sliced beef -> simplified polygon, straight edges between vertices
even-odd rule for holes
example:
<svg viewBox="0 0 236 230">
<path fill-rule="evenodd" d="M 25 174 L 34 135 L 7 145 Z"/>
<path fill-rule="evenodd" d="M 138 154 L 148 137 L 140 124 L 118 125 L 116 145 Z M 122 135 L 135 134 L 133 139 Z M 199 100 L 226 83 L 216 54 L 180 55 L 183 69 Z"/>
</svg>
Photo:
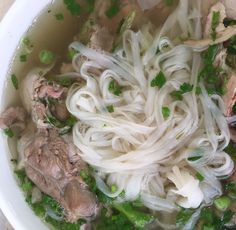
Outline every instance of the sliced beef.
<svg viewBox="0 0 236 230">
<path fill-rule="evenodd" d="M 58 135 L 57 131 L 50 129 L 52 130 L 39 130 L 37 134 L 32 138 L 31 142 L 26 144 L 24 153 L 25 157 L 25 168 L 27 176 L 36 184 L 38 188 L 58 201 L 64 209 L 68 221 L 73 222 L 77 221 L 79 218 L 90 219 L 96 216 L 98 209 L 98 205 L 97 200 L 94 194 L 90 192 L 87 186 L 79 175 L 80 170 L 84 169 L 86 166 L 82 161 L 78 155 L 78 149 L 74 148 L 73 144 L 67 142 Z M 77 158 L 73 157 L 73 163 L 72 160 L 72 156 L 76 156 L 77 154 Z"/>
<path fill-rule="evenodd" d="M 18 127 L 22 130 L 23 130 L 25 126 L 25 122 L 27 115 L 25 111 L 22 107 L 11 107 L 6 110 L 6 111 L 1 114 L 0 119 L 0 128 L 3 129 L 12 128 L 14 125 L 14 127 Z"/>
</svg>

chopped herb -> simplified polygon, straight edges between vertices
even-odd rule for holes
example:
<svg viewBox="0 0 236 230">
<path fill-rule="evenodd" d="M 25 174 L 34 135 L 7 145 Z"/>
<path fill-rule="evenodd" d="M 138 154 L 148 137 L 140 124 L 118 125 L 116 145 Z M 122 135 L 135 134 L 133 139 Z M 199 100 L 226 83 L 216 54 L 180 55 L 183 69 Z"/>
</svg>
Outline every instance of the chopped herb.
<svg viewBox="0 0 236 230">
<path fill-rule="evenodd" d="M 223 225 L 229 222 L 232 218 L 234 214 L 235 213 L 230 210 L 226 210 L 228 211 L 225 211 L 221 220 L 222 220 L 222 225 Z"/>
<path fill-rule="evenodd" d="M 65 124 L 68 126 L 73 127 L 77 122 L 77 118 L 71 115 L 66 121 Z"/>
<path fill-rule="evenodd" d="M 188 83 L 183 83 L 180 87 L 180 92 L 181 90 L 182 94 L 189 92 L 191 92 L 193 88 L 193 85 L 191 85 Z"/>
<path fill-rule="evenodd" d="M 214 204 L 217 209 L 221 211 L 226 211 L 224 210 L 228 209 L 229 206 L 231 201 L 229 200 L 231 199 L 225 196 L 221 196 L 223 197 L 220 197 L 214 200 Z"/>
<path fill-rule="evenodd" d="M 161 70 L 151 82 L 151 87 L 157 87 L 162 88 L 166 82 L 166 78 L 163 72 Z"/>
<path fill-rule="evenodd" d="M 14 135 L 14 133 L 11 128 L 6 128 L 8 129 L 4 129 L 4 134 L 9 137 L 12 138 Z"/>
<path fill-rule="evenodd" d="M 166 119 L 170 116 L 170 109 L 167 107 L 162 107 L 162 114 L 165 120 Z"/>
<path fill-rule="evenodd" d="M 71 14 L 75 16 L 79 16 L 82 12 L 82 8 L 81 7 L 77 2 L 76 0 L 64 0 L 64 3 L 69 11 L 70 11 Z"/>
<path fill-rule="evenodd" d="M 22 54 L 21 56 L 20 54 L 20 62 L 26 62 L 27 60 L 27 55 L 26 54 Z"/>
<path fill-rule="evenodd" d="M 50 51 L 46 50 L 42 50 L 39 54 L 39 59 L 42 64 L 44 64 L 49 65 L 53 63 L 55 59 L 55 55 Z"/>
<path fill-rule="evenodd" d="M 119 85 L 114 79 L 110 81 L 108 88 L 109 92 L 110 92 L 117 96 L 120 96 L 122 92 L 122 87 L 120 86 Z"/>
<path fill-rule="evenodd" d="M 215 94 L 223 95 L 224 93 L 224 86 L 225 80 L 224 73 L 222 69 L 222 68 L 214 66 L 214 61 L 216 56 L 218 52 L 218 46 L 216 45 L 211 45 L 202 55 L 202 56 L 204 63 L 203 69 L 201 71 L 199 75 L 199 81 L 202 79 L 206 87 L 208 93 Z"/>
<path fill-rule="evenodd" d="M 115 16 L 119 11 L 119 0 L 110 0 L 111 2 L 110 8 L 107 10 L 106 15 L 108 18 L 111 18 Z"/>
<path fill-rule="evenodd" d="M 64 87 L 70 87 L 73 83 L 72 79 L 68 77 L 64 77 L 59 79 L 58 78 L 57 83 Z"/>
<path fill-rule="evenodd" d="M 17 78 L 15 74 L 12 74 L 11 76 L 11 80 L 13 85 L 16 90 L 19 89 L 19 83 Z"/>
<path fill-rule="evenodd" d="M 204 176 L 198 172 L 196 173 L 196 177 L 201 183 L 204 179 Z"/>
<path fill-rule="evenodd" d="M 225 27 L 236 25 L 236 20 L 229 18 L 224 18 L 223 23 Z"/>
<path fill-rule="evenodd" d="M 211 36 L 213 41 L 215 41 L 217 36 L 216 29 L 218 26 L 220 22 L 220 12 L 218 11 L 213 11 L 211 26 L 211 31 L 212 29 Z"/>
<path fill-rule="evenodd" d="M 179 91 L 175 90 L 177 91 L 173 91 L 170 93 L 170 97 L 171 96 L 173 100 L 181 100 L 179 101 L 183 100 L 182 92 L 180 91 Z"/>
<path fill-rule="evenodd" d="M 186 226 L 185 225 L 188 221 L 192 215 L 194 211 L 193 211 L 189 209 L 181 209 L 178 213 L 176 217 L 176 226 L 179 228 Z"/>
<path fill-rule="evenodd" d="M 27 37 L 26 37 L 22 39 L 22 43 L 26 46 L 27 46 L 27 47 L 31 45 L 30 39 Z"/>
<path fill-rule="evenodd" d="M 172 6 L 174 2 L 174 0 L 164 0 L 166 6 Z"/>
<path fill-rule="evenodd" d="M 111 192 L 114 193 L 117 191 L 117 186 L 116 185 L 112 185 L 111 188 Z"/>
<path fill-rule="evenodd" d="M 95 0 L 86 0 L 87 4 L 87 11 L 88 13 L 92 13 L 94 10 L 94 8 Z"/>
<path fill-rule="evenodd" d="M 201 220 L 203 220 L 205 223 L 209 223 L 210 224 L 214 222 L 214 214 L 213 209 L 209 207 L 206 207 L 202 209 L 201 212 L 200 216 Z"/>
<path fill-rule="evenodd" d="M 202 230 L 215 230 L 215 226 L 211 224 L 204 224 Z"/>
<path fill-rule="evenodd" d="M 33 188 L 33 184 L 29 179 L 25 179 L 25 183 L 24 181 L 21 186 L 23 191 L 29 193 L 27 192 L 31 192 Z"/>
<path fill-rule="evenodd" d="M 194 156 L 192 157 L 188 157 L 187 160 L 190 161 L 196 161 L 202 158 L 202 156 Z"/>
<path fill-rule="evenodd" d="M 54 126 L 58 128 L 63 128 L 65 125 L 60 121 L 56 118 L 52 116 L 48 116 L 47 118 L 49 123 Z"/>
<path fill-rule="evenodd" d="M 71 61 L 73 59 L 75 55 L 79 53 L 78 51 L 72 48 L 70 48 L 68 52 L 68 57 Z"/>
<path fill-rule="evenodd" d="M 198 87 L 200 86 L 196 87 L 196 95 L 200 95 L 202 92 L 200 87 Z"/>
<path fill-rule="evenodd" d="M 121 213 L 125 215 L 129 220 L 130 222 L 134 224 L 136 228 L 141 229 L 145 229 L 146 224 L 147 224 L 153 221 L 154 219 L 155 218 L 151 215 L 144 213 L 133 208 L 132 204 L 130 203 L 118 203 L 114 202 L 113 201 L 112 206 Z"/>
<path fill-rule="evenodd" d="M 114 106 L 112 105 L 110 105 L 106 107 L 108 112 L 111 113 L 115 112 L 114 111 Z"/>
<path fill-rule="evenodd" d="M 55 18 L 60 21 L 64 20 L 64 15 L 61 13 L 57 13 L 59 14 L 55 14 Z"/>
</svg>

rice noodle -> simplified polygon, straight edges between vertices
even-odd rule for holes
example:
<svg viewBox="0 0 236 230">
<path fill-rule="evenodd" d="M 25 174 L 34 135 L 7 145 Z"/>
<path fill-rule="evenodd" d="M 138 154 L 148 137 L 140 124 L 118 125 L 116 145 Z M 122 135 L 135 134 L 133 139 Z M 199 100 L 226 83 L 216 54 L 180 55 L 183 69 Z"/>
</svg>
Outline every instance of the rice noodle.
<svg viewBox="0 0 236 230">
<path fill-rule="evenodd" d="M 91 49 L 78 42 L 74 42 L 69 46 L 80 53 L 73 61 L 73 67 L 78 71 L 78 77 L 87 82 L 83 85 L 75 85 L 71 88 L 67 98 L 67 109 L 79 120 L 73 129 L 73 141 L 81 151 L 81 158 L 95 169 L 94 175 L 99 189 L 108 196 L 119 199 L 121 192 L 126 192 L 122 200 L 129 201 L 135 200 L 140 196 L 145 206 L 153 210 L 172 212 L 179 209 L 176 203 L 185 207 L 181 201 L 188 196 L 182 191 L 175 192 L 179 179 L 183 188 L 191 179 L 198 192 L 196 202 L 188 203 L 188 208 L 198 208 L 202 203 L 209 204 L 215 196 L 221 195 L 222 191 L 219 179 L 229 175 L 233 169 L 233 161 L 223 150 L 228 145 L 230 138 L 227 122 L 223 114 L 223 106 L 218 107 L 217 103 L 222 105 L 222 99 L 218 96 L 214 95 L 210 97 L 206 92 L 204 85 L 200 85 L 202 92 L 201 96 L 196 94 L 197 80 L 201 65 L 201 58 L 199 53 L 185 45 L 175 45 L 167 35 L 175 23 L 183 35 L 190 33 L 197 39 L 201 38 L 201 20 L 199 12 L 200 3 L 194 5 L 193 1 L 180 0 L 180 4 L 176 11 L 169 17 L 161 30 L 156 30 L 157 34 L 151 33 L 149 23 L 136 32 L 129 30 L 123 34 L 123 46 L 115 55 Z M 170 96 L 171 92 L 178 90 L 183 83 L 193 84 L 193 91 L 183 94 L 183 100 L 177 101 Z M 150 83 L 161 70 L 164 72 L 167 81 L 162 88 L 152 87 Z M 112 94 L 109 90 L 109 83 L 114 79 L 122 88 L 122 92 L 119 96 Z M 162 113 L 162 107 L 168 107 L 171 115 L 165 119 Z M 201 173 L 205 178 L 203 182 L 196 182 L 196 172 Z M 187 159 L 197 153 L 201 155 L 200 159 L 193 161 Z M 199 214 L 198 210 L 192 218 L 188 226 L 192 226 Z M 88 59 L 80 66 L 77 59 L 84 56 Z M 169 175 L 175 165 L 178 176 Z M 114 183 L 117 187 L 117 191 L 113 193 L 109 189 Z M 113 106 L 114 112 L 108 113 L 107 106 Z M 168 50 L 163 49 L 163 38 L 165 43 L 169 45 Z M 155 54 L 157 46 L 161 48 L 159 53 Z M 186 20 L 191 13 L 191 20 Z"/>
</svg>

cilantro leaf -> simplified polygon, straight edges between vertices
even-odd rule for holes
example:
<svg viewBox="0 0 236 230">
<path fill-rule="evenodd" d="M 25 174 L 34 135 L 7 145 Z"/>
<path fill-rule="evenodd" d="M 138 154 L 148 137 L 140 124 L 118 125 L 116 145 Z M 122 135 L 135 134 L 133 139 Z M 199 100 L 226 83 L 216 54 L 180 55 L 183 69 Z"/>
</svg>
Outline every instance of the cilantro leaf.
<svg viewBox="0 0 236 230">
<path fill-rule="evenodd" d="M 161 70 L 151 82 L 151 87 L 157 87 L 162 88 L 166 82 L 166 78 L 163 72 Z"/>
</svg>

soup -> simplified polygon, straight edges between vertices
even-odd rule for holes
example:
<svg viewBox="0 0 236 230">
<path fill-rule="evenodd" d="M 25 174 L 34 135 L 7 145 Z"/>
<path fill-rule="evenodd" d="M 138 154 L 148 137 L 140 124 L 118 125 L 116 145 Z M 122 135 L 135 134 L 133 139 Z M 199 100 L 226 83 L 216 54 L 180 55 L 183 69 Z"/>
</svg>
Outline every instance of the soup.
<svg viewBox="0 0 236 230">
<path fill-rule="evenodd" d="M 37 215 L 53 229 L 222 229 L 235 226 L 235 200 L 236 194 L 234 164 L 236 148 L 235 143 L 235 58 L 236 14 L 233 1 L 209 1 L 177 0 L 167 1 L 89 0 L 83 1 L 66 0 L 53 3 L 34 23 L 32 27 L 23 38 L 13 62 L 6 94 L 10 96 L 0 119 L 0 126 L 9 139 L 10 146 L 15 146 L 11 152 L 16 175 L 28 202 Z"/>
</svg>

